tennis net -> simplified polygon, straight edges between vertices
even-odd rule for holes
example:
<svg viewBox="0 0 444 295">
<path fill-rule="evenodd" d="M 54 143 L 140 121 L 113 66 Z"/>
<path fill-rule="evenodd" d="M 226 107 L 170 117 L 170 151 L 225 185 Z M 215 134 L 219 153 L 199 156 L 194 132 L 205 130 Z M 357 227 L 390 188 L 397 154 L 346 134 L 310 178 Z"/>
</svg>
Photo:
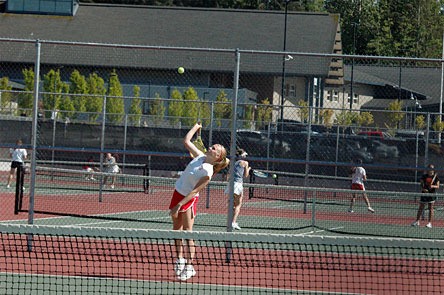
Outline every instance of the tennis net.
<svg viewBox="0 0 444 295">
<path fill-rule="evenodd" d="M 315 234 L 322 232 L 332 232 L 348 235 L 369 235 L 389 237 L 443 239 L 442 234 L 443 220 L 442 194 L 436 194 L 438 199 L 434 207 L 433 228 L 425 228 L 430 210 L 426 207 L 419 227 L 410 226 L 417 216 L 420 193 L 374 191 L 369 189 L 366 193 L 375 212 L 368 211 L 362 192 L 343 189 L 244 183 L 245 196 L 238 221 L 243 231 L 269 233 L 305 233 L 309 231 Z M 34 212 L 36 216 L 36 223 L 46 225 L 80 224 L 94 226 L 100 223 L 111 221 L 117 227 L 133 227 L 171 229 L 171 219 L 167 213 L 176 178 L 125 174 L 117 174 L 114 188 L 110 187 L 111 174 L 98 172 L 91 173 L 79 170 L 37 167 L 36 184 L 34 198 Z M 195 222 L 195 230 L 216 231 L 226 231 L 228 211 L 227 205 L 228 197 L 224 192 L 228 182 L 211 181 L 207 188 L 201 192 L 198 204 L 198 216 Z M 20 212 L 29 212 L 28 194 L 24 194 L 24 199 L 15 204 L 21 204 Z M 356 194 L 353 212 L 349 212 L 352 194 Z M 76 217 L 76 219 L 60 218 L 51 218 L 59 216 Z M 101 185 L 108 176 L 107 186 Z M 92 175 L 95 180 L 88 179 Z"/>
<path fill-rule="evenodd" d="M 402 294 L 438 294 L 444 289 L 444 241 L 346 237 L 335 237 L 199 232 L 181 232 L 154 230 L 37 226 L 25 225 L 0 225 L 0 289 L 7 290 L 13 294 L 46 294 L 50 293 L 65 294 L 177 294 L 183 292 L 190 294 L 288 294 L 292 293 L 381 294 L 393 293 Z M 197 274 L 185 281 L 178 280 L 174 271 L 175 253 L 175 243 L 177 239 L 194 240 L 196 255 L 192 263 Z"/>
</svg>

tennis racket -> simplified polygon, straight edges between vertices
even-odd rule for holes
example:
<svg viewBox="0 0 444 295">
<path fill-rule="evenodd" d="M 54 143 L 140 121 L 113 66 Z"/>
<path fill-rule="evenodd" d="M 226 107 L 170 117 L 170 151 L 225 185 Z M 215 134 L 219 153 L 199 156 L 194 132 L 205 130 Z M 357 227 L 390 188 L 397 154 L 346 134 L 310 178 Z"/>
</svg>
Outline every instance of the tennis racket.
<svg viewBox="0 0 444 295">
<path fill-rule="evenodd" d="M 431 187 L 434 183 L 437 177 L 437 173 L 435 173 L 433 178 L 432 179 L 431 183 L 430 184 Z M 432 187 L 428 188 L 431 189 L 431 188 Z"/>
<path fill-rule="evenodd" d="M 269 176 L 269 174 L 262 171 L 256 170 L 252 170 L 252 172 L 256 177 L 263 178 L 268 178 Z"/>
<path fill-rule="evenodd" d="M 197 136 L 195 140 L 191 142 L 196 146 L 197 150 L 198 148 L 201 152 L 206 153 L 207 151 L 207 150 L 202 140 L 201 135 L 201 129 L 199 129 L 197 133 Z M 190 156 L 193 157 L 193 156 L 190 152 Z"/>
</svg>

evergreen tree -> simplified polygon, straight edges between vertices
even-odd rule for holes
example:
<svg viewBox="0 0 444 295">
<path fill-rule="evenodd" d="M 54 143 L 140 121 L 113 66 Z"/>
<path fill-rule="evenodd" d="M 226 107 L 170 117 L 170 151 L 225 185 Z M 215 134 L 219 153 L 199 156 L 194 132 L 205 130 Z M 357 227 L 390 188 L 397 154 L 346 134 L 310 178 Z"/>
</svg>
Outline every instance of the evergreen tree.
<svg viewBox="0 0 444 295">
<path fill-rule="evenodd" d="M 91 122 L 96 122 L 98 118 L 102 112 L 103 108 L 103 98 L 106 93 L 106 89 L 104 80 L 98 74 L 94 72 L 94 73 L 90 74 L 87 79 L 86 79 L 89 91 L 89 95 L 86 100 L 85 105 L 86 110 L 88 113 L 90 123 Z"/>
<path fill-rule="evenodd" d="M 59 115 L 58 115 L 60 119 L 66 120 L 73 117 L 75 113 L 75 107 L 70 95 L 69 96 L 69 92 L 70 86 L 66 83 L 62 83 L 61 86 L 61 93 L 63 93 L 60 100 L 59 105 L 59 111 L 60 109 Z"/>
<path fill-rule="evenodd" d="M 184 108 L 182 114 L 183 118 L 184 116 L 183 123 L 187 126 L 193 126 L 197 121 L 201 119 L 201 114 L 199 114 L 199 105 L 198 101 L 199 99 L 197 93 L 194 88 L 190 87 L 183 93 Z"/>
<path fill-rule="evenodd" d="M 171 94 L 171 99 L 169 102 L 168 111 L 168 115 L 169 119 L 172 124 L 172 125 L 176 125 L 177 123 L 181 123 L 183 108 L 183 102 L 182 95 L 179 90 L 175 89 L 174 89 Z"/>
<path fill-rule="evenodd" d="M 84 76 L 80 74 L 79 70 L 74 70 L 70 77 L 70 93 L 75 95 L 71 97 L 73 103 L 76 111 L 73 115 L 74 118 L 78 117 L 78 115 L 86 111 L 86 102 L 88 98 L 87 94 L 89 93 L 88 85 L 86 80 Z"/>
<path fill-rule="evenodd" d="M 18 103 L 18 105 L 20 109 L 24 109 L 23 111 L 26 115 L 30 116 L 32 113 L 33 104 L 33 100 L 34 82 L 34 76 L 35 76 L 34 72 L 32 68 L 28 68 L 30 69 L 26 69 L 22 70 L 23 75 L 24 79 L 24 92 L 26 93 L 20 93 Z"/>
<path fill-rule="evenodd" d="M 130 107 L 129 115 L 129 121 L 133 123 L 134 125 L 139 126 L 140 126 L 140 121 L 142 112 L 140 94 L 140 87 L 136 85 L 133 88 L 133 96 Z"/>
<path fill-rule="evenodd" d="M 120 123 L 123 121 L 125 110 L 124 108 L 123 93 L 122 87 L 117 74 L 115 70 L 112 71 L 110 75 L 109 83 L 108 88 L 108 94 L 106 108 L 107 117 L 107 121 L 114 123 Z"/>
<path fill-rule="evenodd" d="M 9 79 L 6 77 L 2 77 L 0 80 L 0 109 L 7 108 L 11 106 L 11 102 L 12 96 L 10 92 L 7 92 L 13 89 L 12 88 L 9 84 Z"/>
<path fill-rule="evenodd" d="M 51 111 L 59 109 L 59 105 L 61 98 L 61 94 L 62 86 L 63 82 L 61 81 L 60 70 L 54 71 L 56 70 L 51 69 L 48 73 L 44 75 L 43 80 L 43 91 L 48 93 L 42 95 L 43 105 L 45 112 L 45 118 L 51 118 Z"/>
<path fill-rule="evenodd" d="M 150 115 L 154 118 L 155 124 L 156 125 L 160 124 L 164 119 L 166 107 L 165 108 L 164 102 L 160 97 L 159 93 L 155 93 L 155 98 L 150 103 L 150 112 L 149 110 Z"/>
<path fill-rule="evenodd" d="M 232 107 L 229 103 L 228 104 L 229 100 L 226 94 L 222 89 L 218 94 L 216 98 L 216 102 L 214 108 L 214 115 L 216 122 L 216 126 L 221 127 L 222 125 L 222 120 L 231 118 Z"/>
</svg>

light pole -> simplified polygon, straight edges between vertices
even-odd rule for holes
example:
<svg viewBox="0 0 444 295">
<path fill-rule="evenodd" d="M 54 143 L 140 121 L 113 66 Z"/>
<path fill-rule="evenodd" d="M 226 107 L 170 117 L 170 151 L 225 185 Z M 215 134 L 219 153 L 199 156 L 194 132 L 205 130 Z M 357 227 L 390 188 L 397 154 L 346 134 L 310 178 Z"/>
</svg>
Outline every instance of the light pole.
<svg viewBox="0 0 444 295">
<path fill-rule="evenodd" d="M 439 114 L 440 122 L 442 122 L 442 113 L 443 111 L 442 106 L 443 102 L 444 86 L 444 43 L 444 34 L 443 32 L 442 41 L 442 53 L 441 70 L 440 89 L 440 95 L 439 110 Z M 441 140 L 442 140 L 441 136 L 441 132 L 439 132 L 438 137 L 438 143 L 441 144 Z"/>
<path fill-rule="evenodd" d="M 288 57 L 284 54 L 282 58 L 282 67 L 281 88 L 281 99 L 280 103 L 281 107 L 280 114 L 280 118 L 282 129 L 283 130 L 284 109 L 284 97 L 285 77 L 285 71 L 286 57 Z M 287 25 L 288 7 L 288 3 L 292 0 L 285 0 L 285 11 L 284 28 L 283 49 L 284 53 L 286 51 Z"/>
</svg>

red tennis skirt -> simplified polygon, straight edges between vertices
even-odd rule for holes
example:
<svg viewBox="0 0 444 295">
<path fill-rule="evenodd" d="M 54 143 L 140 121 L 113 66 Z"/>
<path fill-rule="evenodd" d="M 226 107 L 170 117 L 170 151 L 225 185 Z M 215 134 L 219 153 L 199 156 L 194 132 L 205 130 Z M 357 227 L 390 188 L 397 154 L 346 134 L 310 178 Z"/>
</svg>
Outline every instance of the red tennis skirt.
<svg viewBox="0 0 444 295">
<path fill-rule="evenodd" d="M 197 214 L 197 204 L 199 196 L 199 194 L 197 194 L 197 195 L 185 204 L 180 207 L 179 212 L 184 212 L 191 208 L 193 216 L 194 218 Z M 170 209 L 174 208 L 185 196 L 182 195 L 175 190 L 173 194 L 169 208 Z"/>
<path fill-rule="evenodd" d="M 351 189 L 354 190 L 358 190 L 365 191 L 364 185 L 356 183 L 354 183 L 351 185 Z"/>
</svg>

